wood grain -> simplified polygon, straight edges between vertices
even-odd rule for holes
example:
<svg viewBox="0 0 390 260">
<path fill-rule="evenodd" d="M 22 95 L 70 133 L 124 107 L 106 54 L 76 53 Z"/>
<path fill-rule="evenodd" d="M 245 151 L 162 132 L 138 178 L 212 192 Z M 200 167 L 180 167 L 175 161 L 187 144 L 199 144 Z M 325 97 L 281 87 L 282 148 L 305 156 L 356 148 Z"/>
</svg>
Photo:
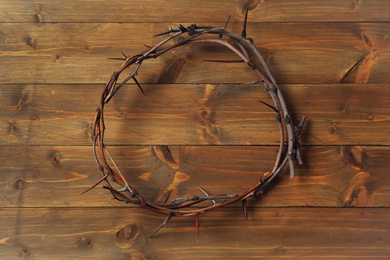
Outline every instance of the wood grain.
<svg viewBox="0 0 390 260">
<path fill-rule="evenodd" d="M 122 23 L 73 23 L 67 24 L 49 23 L 38 26 L 28 23 L 0 23 L 0 35 L 3 43 L 0 47 L 0 63 L 8 65 L 3 67 L 2 83 L 22 84 L 75 83 L 105 83 L 113 72 L 119 69 L 121 62 L 106 58 L 121 57 L 121 51 L 131 55 L 145 50 L 144 44 L 151 45 L 161 41 L 151 36 L 178 24 Z M 388 40 L 389 23 L 273 23 L 265 25 L 251 22 L 248 26 L 248 35 L 253 38 L 269 64 L 278 83 L 387 83 L 389 79 L 390 46 Z M 235 59 L 236 57 L 224 49 L 202 45 L 197 45 L 187 50 L 183 49 L 170 55 L 145 63 L 142 68 L 138 79 L 142 82 L 155 83 L 161 78 L 170 80 L 159 83 L 246 83 L 256 79 L 252 71 L 241 63 L 212 63 L 202 61 L 206 59 Z M 230 26 L 229 30 L 240 33 L 242 25 L 237 23 Z M 179 60 L 180 66 L 169 66 Z M 172 73 L 178 77 L 171 77 Z"/>
<path fill-rule="evenodd" d="M 280 142 L 274 112 L 257 100 L 272 103 L 266 94 L 262 92 L 263 86 L 253 86 L 197 84 L 144 84 L 145 97 L 134 84 L 123 88 L 107 108 L 106 121 L 107 126 L 106 141 L 111 144 L 138 144 L 193 145 L 201 144 L 236 145 L 276 145 Z M 91 145 L 91 128 L 103 86 L 96 85 L 4 85 L 0 87 L 0 108 L 3 112 L 0 122 L 0 144 L 29 145 Z M 390 103 L 386 84 L 371 84 L 297 84 L 281 86 L 294 118 L 298 121 L 303 114 L 309 118 L 304 129 L 303 142 L 309 145 L 332 145 L 336 144 L 351 145 L 362 144 L 379 145 L 390 144 L 388 124 L 390 116 Z"/>
<path fill-rule="evenodd" d="M 169 1 L 147 0 L 139 1 L 15 0 L 0 2 L 0 259 L 327 259 L 390 259 L 390 179 L 389 175 L 390 139 L 389 121 L 390 115 L 389 89 L 390 71 L 389 17 L 390 1 L 386 0 L 261 0 Z M 200 216 L 200 237 L 196 236 L 195 218 L 174 218 L 152 239 L 147 238 L 166 217 L 115 200 L 102 186 L 80 195 L 100 178 L 91 147 L 91 128 L 104 84 L 122 62 L 108 58 L 135 54 L 162 40 L 152 35 L 182 24 L 224 26 L 230 14 L 229 32 L 241 33 L 245 6 L 250 8 L 247 32 L 265 58 L 282 90 L 293 117 L 298 120 L 305 114 L 308 119 L 303 130 L 302 149 L 304 165 L 297 167 L 296 177 L 290 180 L 287 169 L 259 197 L 248 199 L 249 220 L 244 222 L 241 205 L 236 204 Z M 143 85 L 145 96 L 133 85 L 125 86 L 106 108 L 107 127 L 106 144 L 124 173 L 146 198 L 160 203 L 181 196 L 200 194 L 199 185 L 211 194 L 239 193 L 256 183 L 262 173 L 272 168 L 279 142 L 274 112 L 258 101 L 271 102 L 258 85 L 240 85 L 254 79 L 252 72 L 241 63 L 209 63 L 203 59 L 237 59 L 225 50 L 211 45 L 198 45 L 184 48 L 143 65 L 138 79 Z"/>
<path fill-rule="evenodd" d="M 74 22 L 118 22 L 137 23 L 142 22 L 155 23 L 166 22 L 174 19 L 182 23 L 205 22 L 225 22 L 228 16 L 232 15 L 233 20 L 239 22 L 243 21 L 243 7 L 249 1 L 243 0 L 236 0 L 232 1 L 218 0 L 206 2 L 199 0 L 185 1 L 181 0 L 167 1 L 148 0 L 138 1 L 130 0 L 126 1 L 116 0 L 107 1 L 101 0 L 96 0 L 89 2 L 74 0 L 67 1 L 55 0 L 26 1 L 20 0 L 15 0 L 11 2 L 4 1 L 0 3 L 0 22 L 14 22 L 47 23 L 59 22 L 63 23 Z M 271 1 L 255 0 L 250 5 L 251 10 L 250 20 L 256 22 L 318 22 L 353 21 L 357 22 L 366 21 L 389 21 L 388 11 L 390 6 L 388 0 L 363 1 L 359 0 L 353 1 L 325 0 L 308 1 L 298 0 L 275 0 Z"/>
<path fill-rule="evenodd" d="M 123 208 L 101 208 L 79 209 L 44 208 L 40 209 L 5 209 L 1 211 L 2 219 L 8 223 L 16 223 L 18 226 L 7 225 L 3 227 L 0 237 L 0 256 L 8 258 L 28 258 L 51 259 L 54 254 L 57 259 L 75 258 L 80 259 L 204 259 L 278 259 L 282 258 L 333 259 L 385 259 L 388 255 L 388 246 L 390 242 L 390 209 L 374 209 L 306 208 L 265 208 L 251 213 L 247 222 L 243 221 L 240 210 L 234 209 L 213 212 L 200 217 L 201 225 L 200 238 L 196 235 L 193 218 L 174 219 L 153 239 L 146 238 L 165 217 L 141 213 L 139 209 Z M 180 239 L 176 238 L 180 233 Z"/>
<path fill-rule="evenodd" d="M 111 152 L 127 179 L 148 199 L 162 203 L 166 200 L 170 201 L 174 198 L 199 194 L 198 184 L 213 195 L 229 193 L 241 193 L 255 184 L 263 173 L 272 169 L 278 146 L 169 146 L 164 148 L 169 150 L 172 157 L 168 159 L 158 154 L 158 147 L 144 146 L 110 147 Z M 366 146 L 315 147 L 303 147 L 304 165 L 297 168 L 297 176 L 293 179 L 289 179 L 287 171 L 283 172 L 276 183 L 257 199 L 250 199 L 251 206 L 300 206 L 323 207 L 358 206 L 369 207 L 390 207 L 390 196 L 388 192 L 390 185 L 387 163 L 390 157 L 390 147 Z M 111 199 L 111 194 L 101 188 L 97 188 L 83 195 L 80 194 L 100 178 L 100 173 L 94 161 L 90 147 L 70 146 L 3 146 L 0 155 L 2 159 L 0 180 L 3 199 L 1 203 L 1 207 L 80 207 L 125 206 L 120 202 Z"/>
</svg>

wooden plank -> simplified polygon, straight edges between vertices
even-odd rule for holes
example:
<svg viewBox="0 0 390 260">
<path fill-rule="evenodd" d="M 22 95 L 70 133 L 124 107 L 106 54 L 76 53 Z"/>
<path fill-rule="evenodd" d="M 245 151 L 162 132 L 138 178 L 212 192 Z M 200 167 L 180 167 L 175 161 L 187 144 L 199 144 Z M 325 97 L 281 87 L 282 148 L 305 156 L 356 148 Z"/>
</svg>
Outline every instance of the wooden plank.
<svg viewBox="0 0 390 260">
<path fill-rule="evenodd" d="M 261 92 L 262 86 L 251 86 L 196 84 L 144 84 L 145 97 L 134 84 L 123 88 L 106 108 L 106 144 L 139 145 L 163 144 L 168 145 L 189 145 L 206 144 L 229 145 L 276 145 L 280 142 L 274 112 L 258 101 L 272 102 L 265 93 Z M 303 85 L 281 85 L 284 94 L 293 116 L 298 121 L 303 114 L 308 118 L 302 137 L 302 143 L 312 145 L 390 145 L 390 134 L 388 126 L 388 119 L 390 115 L 390 105 L 387 85 L 371 84 L 307 84 Z M 15 145 L 91 145 L 91 130 L 103 85 L 4 85 L 0 86 L 0 108 L 2 112 L 0 123 L 0 144 Z"/>
<path fill-rule="evenodd" d="M 120 51 L 130 54 L 139 53 L 145 49 L 144 44 L 153 44 L 159 41 L 151 36 L 178 24 L 152 24 L 144 23 L 130 24 L 72 23 L 49 23 L 39 26 L 29 23 L 0 23 L 0 63 L 4 64 L 1 83 L 31 83 L 105 83 L 113 72 L 119 68 L 121 63 L 107 58 L 121 56 Z M 259 23 L 251 23 L 248 27 L 248 35 L 255 40 L 256 45 L 265 56 L 278 83 L 387 83 L 389 79 L 390 46 L 387 37 L 390 26 L 388 23 L 271 23 L 266 25 Z M 206 59 L 231 59 L 236 58 L 225 49 L 200 45 L 191 47 L 190 50 L 181 49 L 173 54 L 145 63 L 141 69 L 139 78 L 141 82 L 154 83 L 158 81 L 162 83 L 243 83 L 255 79 L 253 72 L 241 63 L 212 63 L 202 61 Z M 237 23 L 230 26 L 229 30 L 240 33 L 242 25 Z"/>
<path fill-rule="evenodd" d="M 206 3 L 200 0 L 185 1 L 181 0 L 169 1 L 145 0 L 141 1 L 129 1 L 113 0 L 109 1 L 97 0 L 90 2 L 75 0 L 66 1 L 56 0 L 47 0 L 33 1 L 15 0 L 13 1 L 1 1 L 0 6 L 0 22 L 34 22 L 38 23 L 67 22 L 129 22 L 136 23 L 141 22 L 158 23 L 172 20 L 189 23 L 202 21 L 207 22 L 225 22 L 228 16 L 232 15 L 233 21 L 243 21 L 243 6 L 249 1 L 234 0 L 234 1 L 219 0 Z M 388 11 L 390 6 L 388 0 L 364 1 L 349 1 L 327 0 L 306 1 L 300 0 L 284 0 L 262 1 L 256 0 L 251 5 L 250 20 L 256 22 L 310 22 L 361 21 L 389 21 Z"/>
<path fill-rule="evenodd" d="M 291 258 L 298 259 L 385 259 L 390 257 L 388 246 L 390 242 L 390 209 L 378 209 L 290 208 L 266 208 L 251 212 L 248 222 L 244 222 L 239 209 L 223 210 L 200 216 L 201 225 L 200 238 L 196 235 L 193 218 L 175 218 L 153 238 L 147 238 L 162 221 L 164 216 L 157 216 L 129 208 L 98 208 L 82 209 L 40 208 L 38 209 L 3 209 L 1 221 L 2 229 L 0 240 L 0 256 L 7 258 L 17 258 L 24 257 L 44 259 L 67 259 L 71 258 L 84 259 L 229 259 L 281 259 Z"/>
<path fill-rule="evenodd" d="M 241 33 L 246 0 L 184 1 L 133 0 L 91 1 L 69 0 L 0 1 L 0 62 L 2 69 L 0 80 L 0 259 L 32 258 L 39 259 L 217 259 L 390 259 L 390 181 L 388 164 L 390 156 L 390 106 L 388 86 L 390 75 L 389 13 L 390 0 L 315 0 L 251 0 L 247 32 L 264 56 L 284 94 L 294 120 L 306 115 L 308 120 L 303 130 L 302 149 L 304 165 L 296 167 L 296 178 L 290 180 L 287 168 L 258 198 L 248 198 L 249 220 L 244 222 L 240 202 L 200 216 L 200 237 L 196 235 L 195 218 L 174 218 L 153 239 L 147 238 L 166 217 L 117 201 L 101 185 L 85 194 L 80 195 L 102 176 L 92 155 L 91 129 L 103 85 L 122 62 L 106 58 L 138 53 L 161 40 L 152 36 L 173 26 L 190 24 L 223 26 L 230 14 L 229 31 Z M 213 195 L 230 193 L 239 194 L 255 184 L 263 173 L 272 169 L 279 143 L 274 112 L 257 100 L 272 103 L 259 85 L 240 85 L 256 79 L 250 70 L 240 63 L 207 63 L 203 59 L 236 59 L 226 50 L 212 46 L 200 45 L 181 49 L 142 66 L 139 79 L 145 89 L 144 97 L 134 84 L 124 87 L 106 108 L 106 144 L 126 177 L 147 199 L 159 204 L 179 197 L 202 194 L 197 185 Z"/>
<path fill-rule="evenodd" d="M 163 203 L 167 198 L 169 202 L 178 197 L 200 194 L 196 185 L 200 185 L 211 194 L 241 193 L 255 185 L 264 172 L 271 170 L 275 159 L 277 146 L 168 146 L 171 157 L 162 156 L 159 152 L 160 147 L 146 146 L 132 146 L 130 147 L 109 147 L 110 151 L 128 180 L 149 200 Z M 357 146 L 303 147 L 304 165 L 297 167 L 297 177 L 289 180 L 287 168 L 259 199 L 252 199 L 248 202 L 253 206 L 309 206 L 342 207 L 346 206 L 381 207 L 390 207 L 390 202 L 388 164 L 390 156 L 390 146 Z M 92 154 L 91 148 L 82 146 L 2 146 L 0 153 L 1 162 L 0 167 L 1 171 L 0 180 L 2 198 L 0 207 L 80 207 L 125 206 L 124 204 L 112 199 L 112 195 L 101 188 L 97 188 L 83 195 L 80 194 L 94 184 L 101 176 Z"/>
</svg>

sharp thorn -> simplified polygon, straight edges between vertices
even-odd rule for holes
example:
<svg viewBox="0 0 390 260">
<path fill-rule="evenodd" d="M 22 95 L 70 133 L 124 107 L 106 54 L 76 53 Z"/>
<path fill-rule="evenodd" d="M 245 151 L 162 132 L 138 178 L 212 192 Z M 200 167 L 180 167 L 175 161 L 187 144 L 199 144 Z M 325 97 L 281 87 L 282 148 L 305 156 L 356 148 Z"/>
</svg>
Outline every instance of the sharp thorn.
<svg viewBox="0 0 390 260">
<path fill-rule="evenodd" d="M 125 59 L 129 58 L 128 57 L 125 53 L 121 51 L 121 52 Z"/>
<path fill-rule="evenodd" d="M 199 190 L 207 196 L 210 196 L 205 190 L 198 185 L 196 185 Z"/>
<path fill-rule="evenodd" d="M 169 31 L 163 32 L 155 35 L 152 37 L 156 37 L 172 33 L 173 32 L 177 32 L 180 30 L 171 28 Z"/>
<path fill-rule="evenodd" d="M 119 60 L 124 61 L 127 59 L 125 58 L 108 58 L 106 59 L 115 60 Z"/>
<path fill-rule="evenodd" d="M 260 100 L 259 99 L 260 102 L 273 110 L 277 113 L 279 113 L 278 109 L 271 105 L 267 103 Z"/>
<path fill-rule="evenodd" d="M 199 231 L 200 229 L 199 226 L 200 228 L 199 221 L 199 214 L 198 212 L 195 216 L 196 228 L 198 238 L 200 233 Z"/>
<path fill-rule="evenodd" d="M 143 95 L 145 95 L 145 94 L 140 84 L 136 78 L 134 76 L 133 79 L 135 83 L 136 83 Z"/>
<path fill-rule="evenodd" d="M 301 120 L 298 126 L 300 131 L 301 127 L 302 128 L 306 120 L 306 116 L 303 116 L 301 119 Z"/>
<path fill-rule="evenodd" d="M 106 179 L 109 175 L 107 172 L 106 174 L 93 185 L 89 188 L 81 193 L 81 195 L 86 193 L 94 188 Z"/>
<path fill-rule="evenodd" d="M 206 195 L 206 196 L 210 197 L 210 195 L 202 188 L 198 185 L 195 186 L 197 186 L 199 190 L 202 190 L 200 191 Z M 215 206 L 217 203 L 214 199 L 211 200 Z"/>
<path fill-rule="evenodd" d="M 230 14 L 224 26 L 223 25 L 223 29 L 227 29 L 226 28 L 230 20 L 231 16 Z"/>
<path fill-rule="evenodd" d="M 155 37 L 156 37 L 164 35 L 171 33 L 171 31 L 167 31 L 167 32 L 160 33 L 155 35 L 152 36 Z"/>
<path fill-rule="evenodd" d="M 171 193 L 172 193 L 173 190 L 171 188 L 167 193 L 166 197 L 164 201 L 164 204 L 166 204 L 169 198 Z"/>
<path fill-rule="evenodd" d="M 260 83 L 265 81 L 259 80 L 251 82 L 241 84 L 238 86 L 243 86 L 255 84 Z"/>
<path fill-rule="evenodd" d="M 246 8 L 244 21 L 243 25 L 243 29 L 241 35 L 242 37 L 246 39 L 246 32 L 247 20 L 249 7 L 247 6 Z"/>
<path fill-rule="evenodd" d="M 241 60 L 204 60 L 202 61 L 209 62 L 214 62 L 229 63 L 240 63 L 245 61 Z"/>
<path fill-rule="evenodd" d="M 157 228 L 150 236 L 149 234 L 149 238 L 153 237 L 160 229 L 166 226 L 166 225 L 169 221 L 174 215 L 174 213 L 170 212 L 166 219 L 164 220 L 162 224 L 158 227 Z"/>
<path fill-rule="evenodd" d="M 242 202 L 243 211 L 244 215 L 244 220 L 247 221 L 248 217 L 247 207 L 247 203 L 246 199 L 243 199 Z"/>
</svg>

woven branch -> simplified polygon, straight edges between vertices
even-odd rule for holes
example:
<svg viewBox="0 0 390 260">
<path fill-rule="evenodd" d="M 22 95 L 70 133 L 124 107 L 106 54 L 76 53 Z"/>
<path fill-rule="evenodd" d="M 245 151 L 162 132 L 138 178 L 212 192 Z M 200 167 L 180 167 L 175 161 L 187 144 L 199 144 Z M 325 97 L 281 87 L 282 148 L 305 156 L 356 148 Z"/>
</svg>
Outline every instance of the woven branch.
<svg viewBox="0 0 390 260">
<path fill-rule="evenodd" d="M 241 36 L 226 30 L 227 22 L 224 27 L 200 26 L 193 24 L 187 27 L 181 25 L 166 32 L 156 35 L 161 36 L 168 35 L 165 39 L 153 46 L 148 46 L 147 50 L 136 55 L 128 56 L 124 54 L 122 66 L 112 74 L 107 83 L 101 97 L 101 102 L 97 110 L 93 131 L 93 153 L 103 177 L 87 191 L 95 187 L 105 180 L 106 186 L 103 187 L 108 189 L 116 199 L 129 203 L 136 204 L 144 208 L 160 213 L 167 214 L 167 217 L 151 236 L 164 227 L 173 216 L 195 216 L 197 229 L 199 234 L 199 220 L 198 215 L 236 202 L 241 200 L 245 218 L 247 218 L 246 199 L 257 195 L 279 174 L 286 164 L 288 164 L 291 178 L 295 176 L 294 161 L 302 165 L 299 143 L 299 134 L 305 120 L 304 116 L 298 125 L 294 125 L 281 92 L 266 62 L 253 43 L 252 39 L 246 37 L 247 11 Z M 136 77 L 142 64 L 150 59 L 154 59 L 176 48 L 187 45 L 204 43 L 213 44 L 227 48 L 239 57 L 239 61 L 246 63 L 257 76 L 259 80 L 246 84 L 255 84 L 260 83 L 264 86 L 264 90 L 271 97 L 273 104 L 268 104 L 262 101 L 261 102 L 275 111 L 280 133 L 280 142 L 279 149 L 274 166 L 271 170 L 262 174 L 258 182 L 241 194 L 210 195 L 201 188 L 202 196 L 195 195 L 176 199 L 167 204 L 154 204 L 143 197 L 124 176 L 104 143 L 105 124 L 104 117 L 104 108 L 117 93 L 128 81 L 133 80 L 143 93 L 142 87 Z M 129 67 L 131 71 L 123 81 L 118 82 L 118 78 Z M 201 207 L 197 204 L 209 200 L 210 205 Z M 119 184 L 120 188 L 113 188 Z M 252 60 L 258 60 L 256 64 Z"/>
</svg>

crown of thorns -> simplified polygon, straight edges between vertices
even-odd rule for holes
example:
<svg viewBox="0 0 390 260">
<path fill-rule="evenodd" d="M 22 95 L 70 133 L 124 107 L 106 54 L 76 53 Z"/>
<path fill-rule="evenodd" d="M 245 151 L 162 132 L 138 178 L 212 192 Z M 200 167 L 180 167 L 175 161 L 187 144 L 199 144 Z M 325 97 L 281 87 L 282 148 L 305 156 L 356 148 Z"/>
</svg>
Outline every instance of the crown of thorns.
<svg viewBox="0 0 390 260">
<path fill-rule="evenodd" d="M 120 69 L 114 72 L 109 79 L 102 94 L 100 104 L 97 110 L 93 128 L 93 154 L 103 177 L 93 185 L 88 191 L 104 181 L 107 184 L 103 187 L 108 189 L 116 199 L 128 203 L 132 203 L 153 211 L 168 215 L 162 223 L 150 236 L 152 236 L 165 226 L 173 216 L 194 216 L 196 221 L 196 228 L 199 235 L 199 214 L 237 202 L 241 201 L 245 218 L 247 218 L 247 198 L 256 196 L 279 174 L 286 164 L 288 164 L 291 178 L 295 176 L 294 161 L 302 164 L 298 137 L 306 118 L 304 116 L 296 126 L 290 115 L 284 98 L 264 59 L 253 43 L 252 39 L 247 37 L 246 32 L 248 10 L 247 8 L 242 31 L 240 35 L 232 33 L 226 30 L 229 18 L 224 27 L 200 26 L 193 24 L 187 27 L 181 25 L 168 31 L 154 36 L 168 35 L 165 39 L 153 46 L 147 46 L 147 50 L 136 55 L 128 56 L 122 53 L 124 61 Z M 150 59 L 154 59 L 178 47 L 199 43 L 206 43 L 224 46 L 237 55 L 241 62 L 245 62 L 257 76 L 259 80 L 245 84 L 264 84 L 264 90 L 271 98 L 274 104 L 270 104 L 260 101 L 276 113 L 276 120 L 278 124 L 280 133 L 280 141 L 279 148 L 273 168 L 261 175 L 258 182 L 241 194 L 210 195 L 198 185 L 201 195 L 196 195 L 174 199 L 169 204 L 155 204 L 147 200 L 136 190 L 131 181 L 126 179 L 104 143 L 105 124 L 104 117 L 104 108 L 116 94 L 129 80 L 133 80 L 144 95 L 142 87 L 136 77 L 142 64 Z M 118 78 L 125 70 L 132 67 L 131 73 L 122 81 L 118 83 Z M 209 202 L 205 206 L 201 206 L 200 202 Z"/>
</svg>

